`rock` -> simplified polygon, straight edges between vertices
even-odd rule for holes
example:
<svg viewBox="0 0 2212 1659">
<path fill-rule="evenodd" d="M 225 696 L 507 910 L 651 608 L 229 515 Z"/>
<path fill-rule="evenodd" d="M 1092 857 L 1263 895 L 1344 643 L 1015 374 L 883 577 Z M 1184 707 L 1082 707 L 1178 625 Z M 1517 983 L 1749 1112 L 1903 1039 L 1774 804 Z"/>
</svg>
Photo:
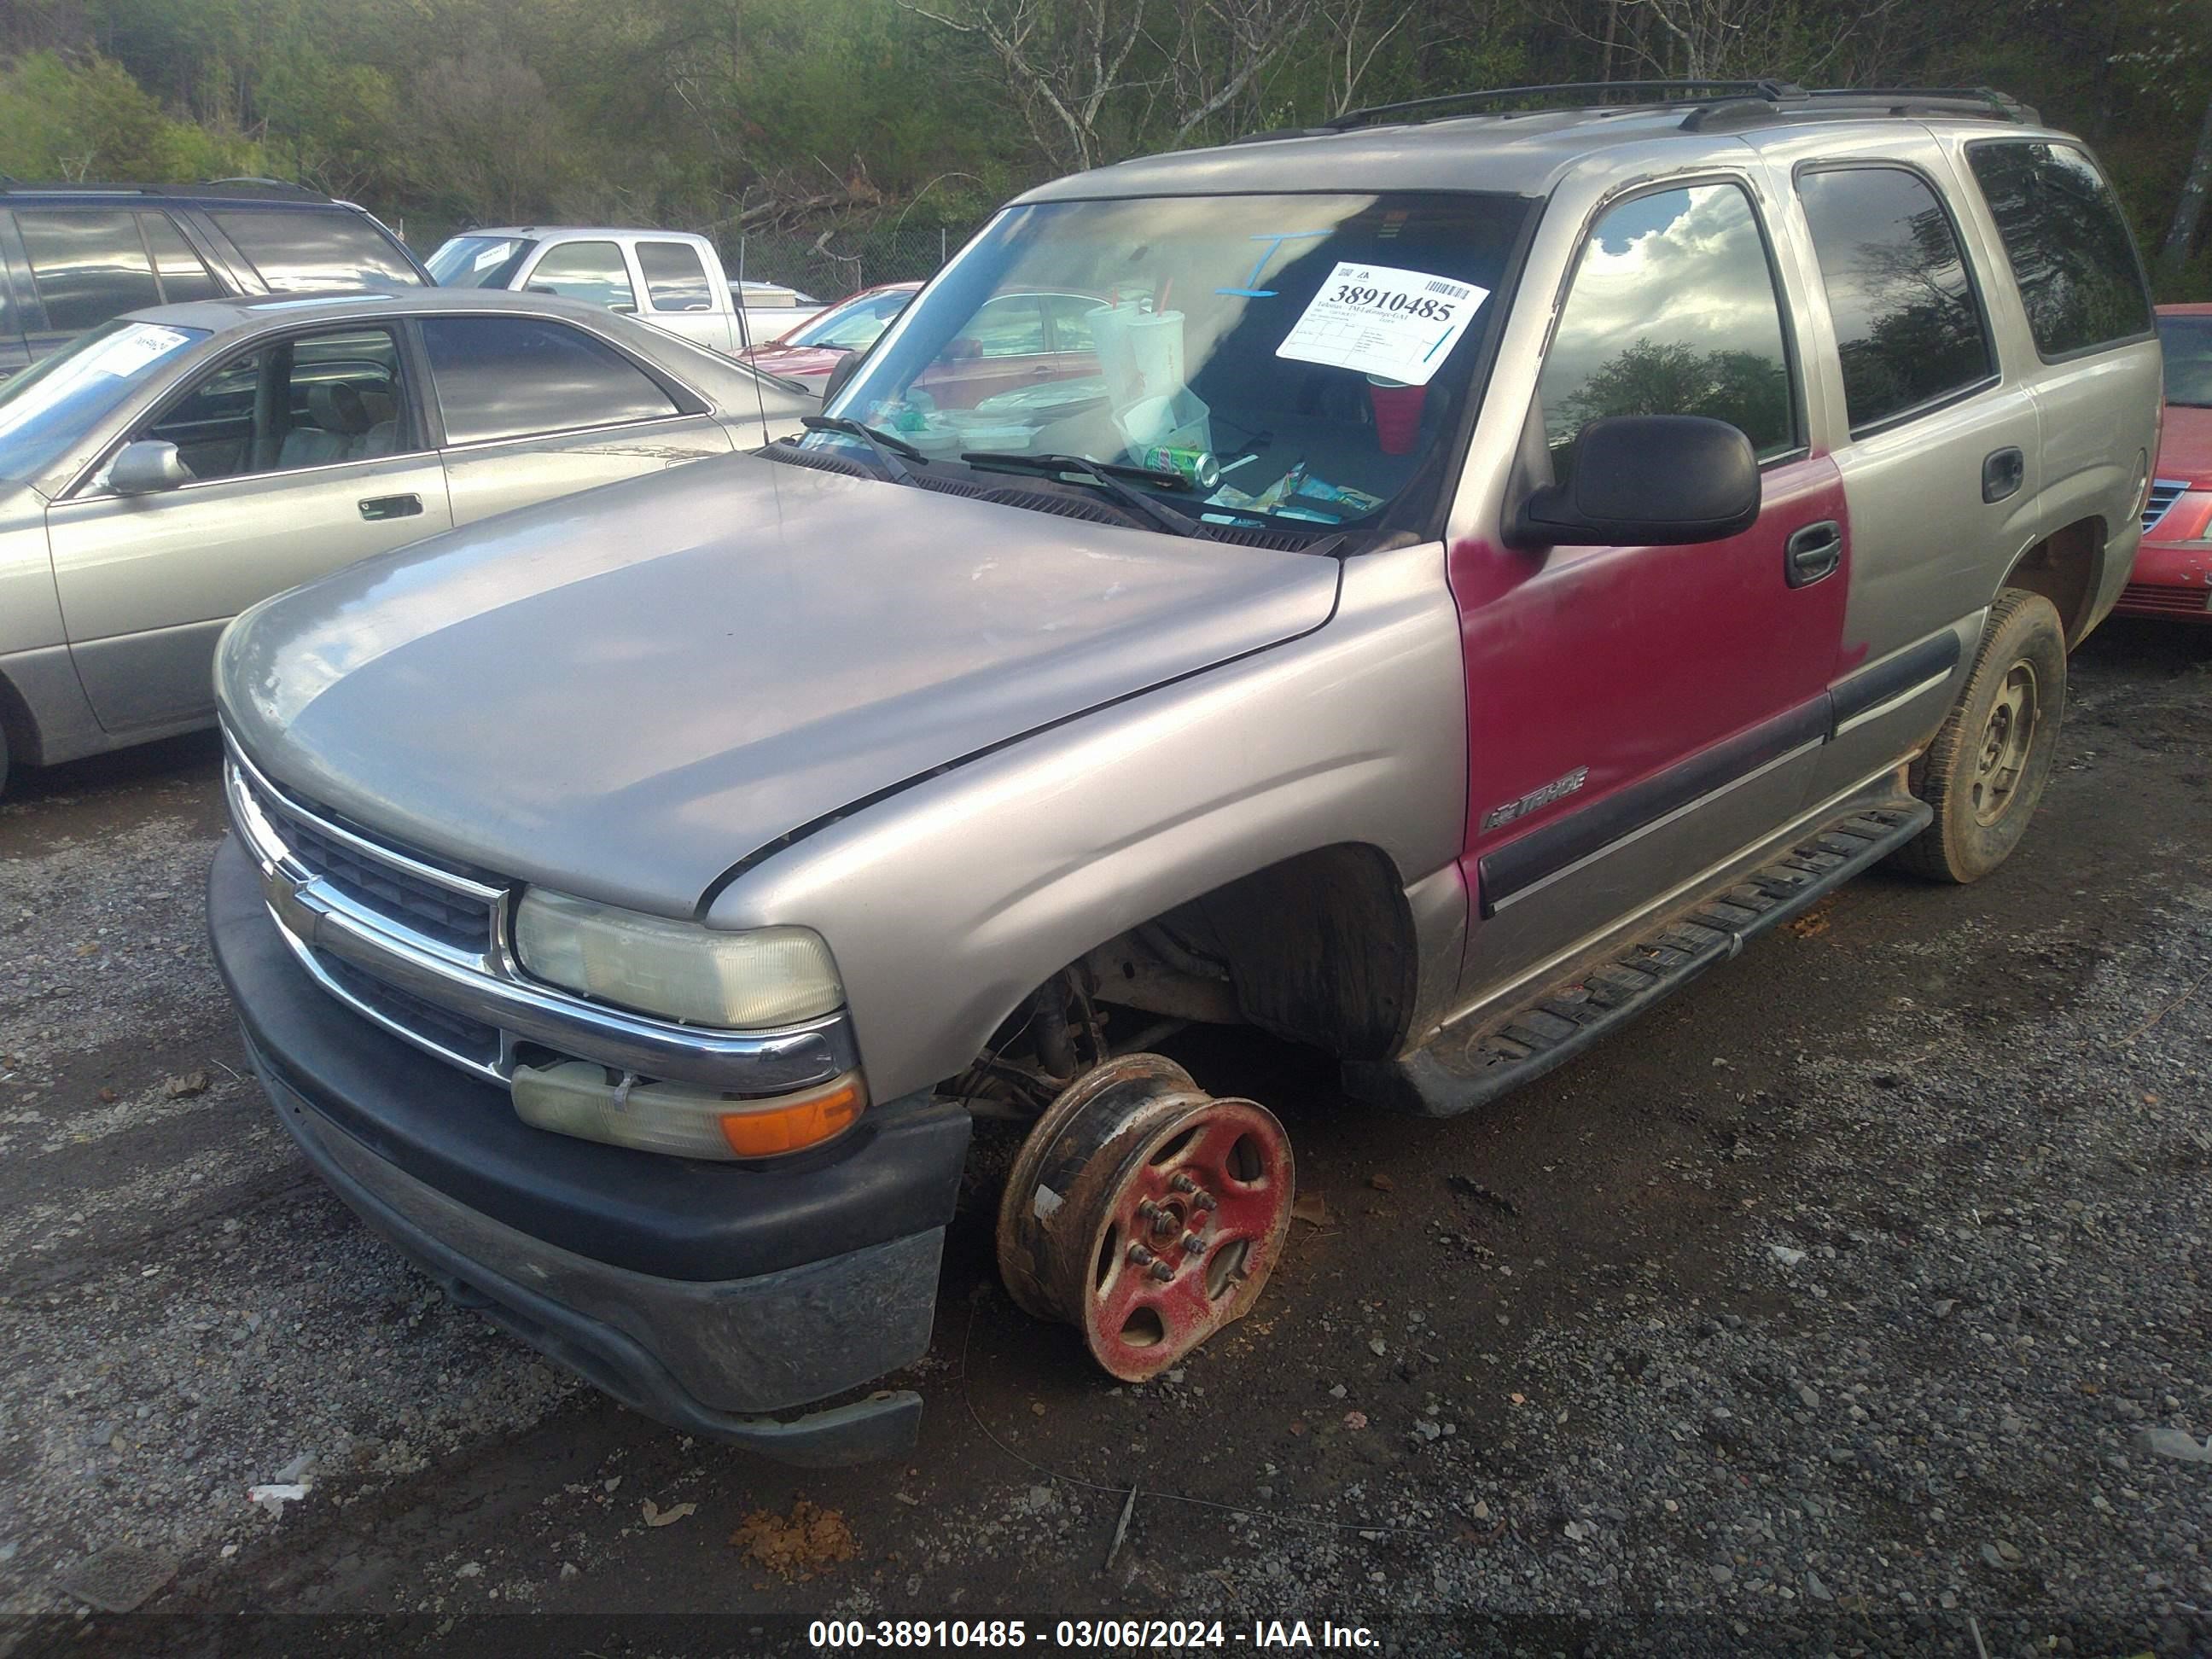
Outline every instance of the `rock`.
<svg viewBox="0 0 2212 1659">
<path fill-rule="evenodd" d="M 1491 1512 L 1486 1500 L 1478 1500 L 1474 1506 L 1472 1512 L 1473 1518 L 1478 1521 L 1488 1521 L 1491 1517 Z"/>
<path fill-rule="evenodd" d="M 1384 1340 L 1379 1337 L 1370 1339 L 1368 1346 L 1371 1352 L 1378 1357 L 1387 1354 L 1387 1346 Z"/>
<path fill-rule="evenodd" d="M 560 1568 L 559 1577 L 564 1581 L 574 1579 L 580 1576 L 580 1569 L 573 1563 L 563 1563 Z"/>
<path fill-rule="evenodd" d="M 480 1563 L 471 1561 L 462 1564 L 456 1571 L 456 1576 L 464 1578 L 471 1578 L 480 1577 L 483 1570 Z"/>
<path fill-rule="evenodd" d="M 1781 1265 L 1793 1267 L 1805 1261 L 1807 1254 L 1804 1250 L 1781 1244 L 1769 1243 L 1766 1248 L 1773 1259 Z"/>
<path fill-rule="evenodd" d="M 112 1546 L 81 1561 L 62 1581 L 62 1588 L 70 1595 L 104 1612 L 121 1613 L 134 1611 L 173 1577 L 179 1565 L 174 1558 L 130 1546 Z"/>
<path fill-rule="evenodd" d="M 1725 1586 L 1732 1581 L 1734 1576 L 1732 1568 L 1723 1565 L 1715 1564 L 1709 1568 L 1709 1572 L 1714 1582 Z"/>
<path fill-rule="evenodd" d="M 1800 1383 L 1797 1389 L 1798 1396 L 1808 1410 L 1818 1411 L 1821 1405 L 1821 1400 L 1818 1392 L 1808 1385 Z"/>
<path fill-rule="evenodd" d="M 1589 1529 L 1579 1520 L 1571 1520 L 1565 1524 L 1563 1530 L 1565 1536 L 1571 1540 L 1580 1542 L 1586 1540 L 1590 1535 Z"/>
<path fill-rule="evenodd" d="M 1805 1589 L 1807 1595 L 1815 1601 L 1826 1602 L 1832 1600 L 1832 1594 L 1815 1571 L 1808 1569 L 1805 1575 Z"/>
<path fill-rule="evenodd" d="M 2187 1432 L 2162 1427 L 2152 1427 L 2141 1431 L 2134 1437 L 2136 1449 L 2151 1455 L 2187 1462 L 2212 1464 L 2212 1439 L 2201 1443 Z"/>
<path fill-rule="evenodd" d="M 2018 1549 L 2007 1541 L 1983 1544 L 1980 1553 L 1982 1560 L 1992 1569 L 2002 1571 L 2012 1571 L 2018 1566 L 2023 1558 Z"/>
<path fill-rule="evenodd" d="M 1346 1386 L 1340 1382 L 1332 1386 L 1328 1391 L 1330 1396 L 1335 1399 L 1341 1400 L 1347 1396 Z"/>
<path fill-rule="evenodd" d="M 1416 1420 L 1412 1431 L 1418 1437 L 1425 1440 L 1432 1442 L 1439 1438 L 1443 1429 L 1434 1421 L 1425 1418 Z"/>
<path fill-rule="evenodd" d="M 1931 1304 L 1933 1313 L 1937 1319 L 1948 1318 L 1958 1304 L 1954 1298 L 1939 1298 Z"/>
</svg>

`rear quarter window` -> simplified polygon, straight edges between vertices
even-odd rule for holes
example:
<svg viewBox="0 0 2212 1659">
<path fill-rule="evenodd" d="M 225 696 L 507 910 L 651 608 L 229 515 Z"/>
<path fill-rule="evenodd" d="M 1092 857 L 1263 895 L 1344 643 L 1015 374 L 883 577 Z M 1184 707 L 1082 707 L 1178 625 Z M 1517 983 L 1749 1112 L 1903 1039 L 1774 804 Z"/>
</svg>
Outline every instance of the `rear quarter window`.
<svg viewBox="0 0 2212 1659">
<path fill-rule="evenodd" d="M 2141 264 L 2117 202 L 2099 171 L 2084 153 L 2064 144 L 2006 140 L 1978 143 L 1968 148 L 1969 165 L 1998 229 L 2039 351 L 2046 360 L 2066 356 L 2147 337 L 2152 330 L 2152 310 Z"/>
<path fill-rule="evenodd" d="M 272 292 L 290 293 L 407 288 L 422 285 L 423 280 L 395 243 L 366 215 L 343 209 L 257 210 L 232 209 L 210 210 L 209 217 L 254 268 Z"/>
</svg>

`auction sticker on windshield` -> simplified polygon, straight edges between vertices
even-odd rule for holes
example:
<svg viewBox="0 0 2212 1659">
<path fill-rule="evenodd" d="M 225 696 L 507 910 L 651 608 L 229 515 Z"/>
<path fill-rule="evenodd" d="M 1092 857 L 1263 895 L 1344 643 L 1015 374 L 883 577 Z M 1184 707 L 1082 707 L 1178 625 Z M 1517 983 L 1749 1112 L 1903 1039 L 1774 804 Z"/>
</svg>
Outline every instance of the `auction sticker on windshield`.
<svg viewBox="0 0 2212 1659">
<path fill-rule="evenodd" d="M 1276 350 L 1277 356 L 1341 368 L 1409 385 L 1425 386 L 1444 361 L 1490 293 L 1486 289 L 1427 273 L 1340 261 Z"/>
</svg>

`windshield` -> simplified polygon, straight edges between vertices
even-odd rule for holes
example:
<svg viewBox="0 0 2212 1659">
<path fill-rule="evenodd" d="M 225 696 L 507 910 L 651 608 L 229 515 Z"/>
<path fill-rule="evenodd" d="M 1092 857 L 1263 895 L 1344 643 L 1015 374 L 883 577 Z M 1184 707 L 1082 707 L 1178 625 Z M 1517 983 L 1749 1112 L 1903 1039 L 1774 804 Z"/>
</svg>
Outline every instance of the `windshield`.
<svg viewBox="0 0 2212 1659">
<path fill-rule="evenodd" d="M 901 290 L 856 298 L 832 309 L 782 337 L 777 343 L 854 350 L 866 349 L 887 329 L 890 322 L 915 296 L 913 290 Z"/>
<path fill-rule="evenodd" d="M 210 336 L 205 330 L 117 319 L 82 337 L 0 386 L 0 479 L 20 483 L 34 477 L 94 424 L 178 356 Z"/>
<path fill-rule="evenodd" d="M 2212 316 L 2160 317 L 2158 327 L 2164 354 L 2165 398 L 2167 404 L 2212 409 Z"/>
<path fill-rule="evenodd" d="M 1055 454 L 1177 477 L 1132 482 L 1208 524 L 1311 527 L 1412 522 L 1435 497 L 1485 337 L 1503 307 L 1492 299 L 1531 204 L 1520 198 L 1470 193 L 1390 192 L 1081 201 L 1013 208 L 1002 214 L 899 318 L 828 412 L 890 431 L 933 461 L 954 465 L 963 452 Z M 857 437 L 817 432 L 804 442 L 865 455 Z"/>
<path fill-rule="evenodd" d="M 430 257 L 426 264 L 437 285 L 457 288 L 497 289 L 505 287 L 526 254 L 536 246 L 533 240 L 514 237 L 458 236 L 447 240 Z"/>
</svg>

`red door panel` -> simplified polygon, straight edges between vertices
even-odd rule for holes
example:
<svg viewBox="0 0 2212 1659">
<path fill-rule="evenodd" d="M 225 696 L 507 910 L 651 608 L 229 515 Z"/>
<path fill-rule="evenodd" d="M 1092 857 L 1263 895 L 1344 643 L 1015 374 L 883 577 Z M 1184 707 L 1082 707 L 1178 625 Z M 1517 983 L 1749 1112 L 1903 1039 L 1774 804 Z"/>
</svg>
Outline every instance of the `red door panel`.
<svg viewBox="0 0 2212 1659">
<path fill-rule="evenodd" d="M 1449 575 L 1461 610 L 1468 682 L 1470 800 L 1463 872 L 1474 892 L 1480 858 L 1680 767 L 1703 780 L 1697 757 L 1825 696 L 1840 641 L 1850 574 L 1847 508 L 1837 467 L 1824 455 L 1783 465 L 1764 474 L 1762 514 L 1749 532 L 1723 542 L 1669 547 L 1560 548 L 1532 553 L 1467 540 L 1451 549 Z M 1825 520 L 1845 526 L 1844 563 L 1832 574 L 1802 588 L 1787 585 L 1784 545 L 1795 531 Z M 1514 805 L 1555 785 L 1560 795 L 1516 813 Z M 1605 828 L 1626 835 L 1637 825 L 1614 818 Z"/>
</svg>

